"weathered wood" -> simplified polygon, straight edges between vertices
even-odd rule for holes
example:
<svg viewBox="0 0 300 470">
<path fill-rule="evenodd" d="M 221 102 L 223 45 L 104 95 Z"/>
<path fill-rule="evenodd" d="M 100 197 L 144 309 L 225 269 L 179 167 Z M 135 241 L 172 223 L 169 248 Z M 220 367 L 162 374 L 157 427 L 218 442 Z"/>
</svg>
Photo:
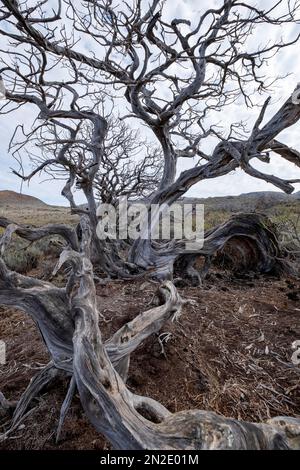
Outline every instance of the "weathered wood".
<svg viewBox="0 0 300 470">
<path fill-rule="evenodd" d="M 97 307 L 95 299 L 95 291 L 92 266 L 83 254 L 82 258 L 77 257 L 73 260 L 80 284 L 72 299 L 72 310 L 75 322 L 74 347 L 74 373 L 83 406 L 93 425 L 107 437 L 115 448 L 122 449 L 219 449 L 223 448 L 232 449 L 276 449 L 297 447 L 299 443 L 300 429 L 300 420 L 294 419 L 291 425 L 289 418 L 278 419 L 268 424 L 254 424 L 237 421 L 218 416 L 214 413 L 202 411 L 192 411 L 176 413 L 174 415 L 155 413 L 155 407 L 151 408 L 158 423 L 143 417 L 138 411 L 133 400 L 124 383 L 113 367 L 103 345 L 97 319 Z M 293 427 L 293 433 L 288 431 Z"/>
<path fill-rule="evenodd" d="M 231 257 L 238 253 L 243 259 L 244 265 L 236 266 L 237 269 L 262 273 L 272 273 L 293 272 L 292 268 L 284 257 L 278 241 L 275 227 L 265 215 L 252 213 L 246 214 L 234 214 L 229 220 L 210 230 L 204 234 L 203 247 L 192 249 L 190 243 L 186 246 L 186 241 L 173 241 L 168 244 L 161 245 L 150 240 L 138 240 L 137 251 L 131 252 L 132 260 L 141 265 L 144 269 L 151 268 L 152 275 L 162 279 L 168 279 L 174 275 L 185 276 L 194 284 L 198 284 L 205 278 L 214 257 L 222 252 L 229 254 L 228 246 L 233 240 Z M 202 256 L 206 260 L 202 272 L 198 272 L 194 266 L 197 259 Z"/>
<path fill-rule="evenodd" d="M 248 105 L 251 101 L 248 90 L 250 81 L 260 92 L 267 85 L 259 70 L 272 53 L 298 41 L 299 35 L 292 40 L 264 44 L 250 52 L 243 49 L 255 25 L 263 23 L 271 27 L 295 23 L 298 5 L 288 5 L 284 11 L 276 12 L 277 2 L 266 12 L 246 2 L 226 1 L 218 8 L 203 12 L 195 26 L 182 18 L 168 22 L 162 16 L 163 1 L 153 0 L 143 9 L 140 4 L 132 10 L 129 5 L 119 15 L 107 3 L 104 16 L 102 8 L 96 8 L 93 1 L 83 2 L 79 10 L 68 0 L 67 16 L 74 29 L 104 50 L 102 59 L 77 51 L 76 39 L 66 37 L 61 16 L 61 6 L 48 18 L 44 2 L 39 11 L 9 0 L 2 0 L 1 14 L 4 25 L 0 34 L 9 39 L 4 61 L 2 89 L 4 111 L 27 104 L 36 108 L 40 122 L 17 148 L 21 148 L 28 141 L 41 138 L 44 150 L 50 148 L 49 132 L 54 141 L 50 158 L 42 157 L 29 175 L 14 172 L 26 182 L 43 170 L 68 172 L 69 178 L 62 193 L 68 200 L 73 211 L 84 212 L 75 203 L 73 188 L 78 186 L 86 197 L 89 219 L 82 218 L 80 244 L 75 230 L 62 224 L 38 228 L 14 225 L 0 217 L 0 224 L 6 231 L 0 243 L 2 253 L 14 233 L 32 241 L 57 233 L 66 239 L 71 249 L 63 252 L 57 270 L 67 262 L 72 268 L 66 288 L 59 289 L 50 284 L 10 272 L 0 257 L 0 304 L 18 307 L 31 315 L 40 330 L 55 367 L 72 375 L 71 384 L 61 411 L 58 436 L 76 385 L 85 412 L 95 427 L 118 449 L 256 449 L 299 448 L 300 420 L 282 417 L 259 424 L 237 421 L 204 411 L 185 411 L 173 414 L 151 398 L 134 396 L 125 385 L 131 352 L 150 334 L 160 328 L 164 321 L 180 311 L 182 301 L 171 282 L 163 283 L 164 304 L 139 316 L 120 330 L 104 345 L 99 327 L 92 260 L 110 277 L 131 277 L 131 270 L 165 279 L 172 277 L 175 262 L 192 278 L 201 281 L 216 253 L 226 250 L 233 240 L 247 267 L 252 252 L 251 267 L 266 273 L 284 266 L 276 238 L 262 220 L 251 217 L 233 219 L 206 234 L 203 248 L 195 252 L 186 249 L 184 243 L 161 244 L 139 239 L 131 246 L 129 263 L 122 259 L 114 243 L 104 243 L 96 236 L 97 208 L 94 187 L 96 176 L 105 155 L 104 143 L 107 133 L 107 119 L 100 115 L 99 109 L 105 108 L 98 85 L 109 84 L 125 90 L 125 96 L 134 116 L 146 124 L 160 144 L 164 166 L 161 179 L 150 200 L 152 204 L 171 205 L 197 182 L 228 174 L 239 167 L 250 175 L 268 182 L 288 193 L 292 192 L 297 179 L 288 180 L 259 171 L 250 164 L 255 157 L 267 163 L 270 150 L 299 166 L 299 153 L 276 141 L 277 135 L 300 120 L 300 102 L 289 98 L 267 123 L 263 122 L 269 99 L 265 102 L 249 137 L 242 141 L 230 133 L 226 138 L 205 120 L 206 114 L 242 96 Z M 25 406 L 47 378 L 41 372 L 24 394 L 19 409 L 23 420 Z M 200 157 L 197 165 L 177 175 L 178 157 Z M 201 140 L 211 136 L 219 140 L 211 155 L 206 155 L 200 148 Z M 168 83 L 170 98 L 165 102 L 156 91 L 163 80 Z M 16 43 L 25 53 L 17 68 L 11 57 Z M 204 255 L 206 263 L 202 272 L 197 273 L 194 266 L 195 256 Z M 62 62 L 68 77 L 62 81 L 52 81 L 56 70 L 60 70 Z M 83 140 L 79 130 L 88 126 L 91 138 Z M 179 73 L 182 65 L 192 71 L 190 77 Z M 82 98 L 93 95 L 92 104 L 82 105 Z M 182 23 L 190 26 L 190 33 L 185 33 L 181 27 Z M 183 149 L 175 141 L 187 143 Z M 197 102 L 204 104 L 203 108 L 197 110 Z M 235 85 L 227 87 L 228 79 Z M 47 73 L 51 63 L 51 76 Z"/>
<path fill-rule="evenodd" d="M 93 2 L 85 2 L 79 12 L 69 0 L 68 21 L 98 48 L 98 40 L 103 46 L 103 57 L 96 59 L 94 54 L 85 54 L 76 50 L 76 43 L 66 39 L 61 27 L 59 14 L 45 20 L 46 9 L 41 11 L 42 18 L 32 18 L 33 11 L 8 0 L 3 0 L 3 22 L 7 27 L 0 30 L 0 34 L 21 46 L 28 45 L 25 57 L 33 72 L 30 77 L 17 68 L 11 59 L 13 45 L 8 41 L 8 49 L 4 52 L 7 64 L 3 69 L 3 97 L 8 101 L 4 105 L 5 113 L 10 104 L 21 106 L 30 103 L 39 113 L 40 123 L 28 136 L 25 132 L 23 146 L 32 139 L 41 140 L 46 154 L 35 162 L 33 170 L 27 175 L 15 171 L 16 175 L 26 181 L 45 170 L 55 174 L 63 171 L 70 175 L 62 193 L 68 200 L 72 211 L 82 214 L 83 209 L 75 204 L 74 187 L 80 188 L 86 198 L 87 211 L 95 234 L 96 228 L 97 191 L 105 194 L 109 185 L 116 187 L 122 179 L 116 170 L 114 159 L 105 150 L 109 116 L 101 116 L 99 109 L 104 109 L 102 93 L 95 93 L 94 87 L 120 84 L 133 116 L 146 124 L 159 144 L 163 169 L 156 180 L 149 203 L 170 205 L 198 182 L 226 175 L 239 167 L 248 174 L 272 184 L 290 194 L 298 178 L 290 180 L 259 171 L 250 164 L 255 158 L 269 163 L 269 152 L 274 151 L 283 158 L 299 166 L 299 152 L 276 140 L 280 133 L 298 122 L 300 117 L 300 102 L 294 91 L 268 122 L 264 121 L 270 98 L 263 105 L 250 135 L 241 140 L 232 132 L 226 137 L 205 119 L 210 110 L 219 111 L 228 103 L 242 97 L 248 106 L 251 101 L 249 82 L 253 83 L 256 91 L 267 90 L 267 79 L 259 73 L 272 52 L 299 42 L 300 35 L 271 44 L 267 41 L 256 50 L 242 52 L 241 47 L 246 44 L 256 25 L 263 23 L 273 28 L 295 23 L 299 5 L 282 6 L 285 13 L 276 14 L 276 3 L 267 11 L 257 9 L 249 2 L 226 1 L 217 9 L 203 12 L 196 27 L 187 20 L 176 18 L 169 22 L 162 21 L 164 3 L 153 0 L 145 8 L 147 14 L 143 16 L 140 9 L 116 7 L 116 11 L 106 4 L 107 11 L 113 20 L 109 26 L 100 9 L 92 8 Z M 94 234 L 93 240 L 95 259 L 103 271 L 110 277 L 131 277 L 130 264 L 125 263 L 113 244 L 100 243 Z M 161 277 L 170 275 L 172 260 L 167 270 L 150 251 L 149 243 L 139 239 L 132 247 L 129 262 L 143 269 L 155 268 Z M 46 80 L 45 71 L 49 60 L 52 70 L 58 70 L 62 60 L 69 80 L 60 81 Z M 178 174 L 178 158 L 200 157 L 197 165 Z M 214 136 L 219 142 L 208 156 L 201 149 L 202 140 Z M 138 170 L 132 170 L 125 179 L 130 180 L 137 171 L 137 177 L 130 191 L 133 195 L 143 178 Z M 170 95 L 165 103 L 157 92 L 162 82 L 167 83 Z M 86 96 L 93 96 L 95 103 L 84 106 L 78 89 L 86 88 Z M 122 116 L 120 128 L 112 140 L 124 139 L 126 133 Z M 174 74 L 173 65 L 178 72 L 182 65 L 190 67 L 190 76 Z M 70 239 L 72 248 L 76 250 L 74 237 L 63 229 L 63 235 Z M 182 24 L 190 24 L 191 30 L 188 35 L 181 31 Z M 113 175 L 108 184 L 106 175 L 108 168 L 113 168 Z M 125 26 L 129 32 L 125 40 L 122 30 Z M 230 129 L 243 129 L 236 122 Z M 90 28 L 82 28 L 88 18 Z M 98 37 L 99 28 L 107 33 Z M 157 57 L 153 65 L 149 57 Z M 38 234 L 30 232 L 30 239 Z M 114 200 L 116 195 L 110 195 L 109 200 Z M 210 25 L 205 27 L 208 17 Z M 219 54 L 219 46 L 224 52 Z M 126 152 L 126 147 L 118 158 Z"/>
<path fill-rule="evenodd" d="M 60 264 L 70 263 L 72 267 L 72 274 L 69 287 L 65 313 L 68 320 L 64 327 L 72 338 L 73 349 L 68 352 L 72 365 L 66 367 L 62 357 L 59 364 L 57 350 L 53 356 L 53 344 L 49 351 L 58 367 L 66 368 L 72 375 L 73 379 L 62 410 L 59 431 L 76 383 L 84 410 L 95 428 L 107 438 L 116 449 L 272 449 L 300 448 L 300 420 L 286 417 L 279 417 L 264 423 L 249 423 L 226 418 L 207 411 L 185 411 L 173 414 L 156 401 L 146 397 L 139 397 L 131 393 L 110 360 L 100 332 L 92 262 L 89 259 L 92 234 L 87 220 L 82 220 L 82 236 L 81 253 L 70 251 L 63 254 Z M 60 338 L 59 332 L 53 334 L 52 307 L 55 303 L 53 298 L 58 292 L 45 283 L 11 273 L 6 268 L 0 259 L 0 303 L 7 303 L 7 298 L 1 294 L 5 289 L 7 296 L 10 289 L 18 291 L 14 283 L 22 283 L 23 304 L 18 298 L 15 305 L 22 308 L 29 302 L 25 310 L 36 309 L 35 316 L 44 338 Z M 178 314 L 182 301 L 172 283 L 166 283 L 161 289 L 165 302 L 162 306 L 151 310 L 141 315 L 121 329 L 111 341 L 111 346 L 120 347 L 118 359 L 128 357 L 135 347 L 149 334 L 157 329 L 171 315 Z M 50 316 L 45 317 L 46 302 L 41 305 L 30 303 L 40 289 L 47 291 Z M 26 393 L 22 401 L 28 402 Z M 60 330 L 60 321 L 55 327 Z M 27 293 L 24 285 L 30 287 Z M 155 327 L 151 325 L 152 317 Z M 59 353 L 61 347 L 59 339 Z"/>
<path fill-rule="evenodd" d="M 195 283 L 204 279 L 214 258 L 221 257 L 231 261 L 231 267 L 237 271 L 242 272 L 256 272 L 264 274 L 276 274 L 289 273 L 294 274 L 294 269 L 284 256 L 283 252 L 279 244 L 276 228 L 265 215 L 251 213 L 233 215 L 229 220 L 205 233 L 203 248 L 198 253 L 192 254 L 185 254 L 179 255 L 176 261 L 175 268 L 180 274 L 184 273 Z M 199 272 L 193 267 L 200 255 L 205 258 L 203 269 Z"/>
<path fill-rule="evenodd" d="M 182 306 L 184 302 L 180 297 L 177 291 L 171 282 L 167 282 L 161 286 L 158 292 L 163 302 L 162 306 L 156 307 L 145 312 L 139 315 L 119 329 L 105 344 L 106 350 L 115 368 L 124 380 L 126 381 L 129 365 L 130 354 L 150 335 L 159 331 L 165 322 L 170 318 L 178 317 Z"/>
<path fill-rule="evenodd" d="M 0 217 L 0 227 L 7 229 L 5 233 L 5 238 L 2 238 L 2 245 L 5 240 L 10 241 L 11 237 L 14 233 L 27 240 L 32 241 L 36 241 L 42 238 L 47 237 L 53 235 L 57 235 L 63 237 L 70 245 L 74 250 L 79 250 L 79 244 L 76 232 L 71 226 L 64 224 L 51 224 L 36 228 L 28 225 L 18 225 L 14 223 L 8 219 L 4 217 Z"/>
<path fill-rule="evenodd" d="M 74 377 L 75 376 L 72 376 L 70 382 L 67 393 L 61 408 L 59 421 L 56 436 L 56 443 L 58 443 L 59 442 L 63 424 L 68 411 L 75 392 L 76 390 L 76 383 Z"/>
</svg>

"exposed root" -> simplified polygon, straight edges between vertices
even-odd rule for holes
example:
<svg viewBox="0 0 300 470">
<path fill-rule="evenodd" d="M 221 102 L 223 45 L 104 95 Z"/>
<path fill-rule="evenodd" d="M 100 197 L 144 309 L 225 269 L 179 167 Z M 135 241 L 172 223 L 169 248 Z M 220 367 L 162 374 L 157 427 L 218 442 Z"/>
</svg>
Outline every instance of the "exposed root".
<svg viewBox="0 0 300 470">
<path fill-rule="evenodd" d="M 51 224 L 36 228 L 24 225 L 18 225 L 7 219 L 3 217 L 0 217 L 0 227 L 5 228 L 6 230 L 4 239 L 7 242 L 9 242 L 13 233 L 15 233 L 19 236 L 27 240 L 31 241 L 35 241 L 39 240 L 44 237 L 51 235 L 59 235 L 65 239 L 69 243 L 71 247 L 75 250 L 79 249 L 79 244 L 77 235 L 75 229 L 68 225 L 62 224 Z"/>
<path fill-rule="evenodd" d="M 72 376 L 68 389 L 67 393 L 61 408 L 59 422 L 56 435 L 56 443 L 58 443 L 60 439 L 61 432 L 64 421 L 72 401 L 74 394 L 76 390 L 76 383 L 74 377 L 75 376 Z"/>
<path fill-rule="evenodd" d="M 252 214 L 241 214 L 233 215 L 228 221 L 217 227 L 205 233 L 203 248 L 194 254 L 189 253 L 180 255 L 176 261 L 175 270 L 182 277 L 189 278 L 193 285 L 200 284 L 205 279 L 214 258 L 228 265 L 232 270 L 236 270 L 240 272 L 246 272 L 253 271 L 261 273 L 279 274 L 283 272 L 287 272 L 292 273 L 292 268 L 284 258 L 279 244 L 275 227 L 264 215 L 250 213 Z M 194 267 L 200 255 L 203 256 L 205 261 L 202 269 L 199 271 Z"/>
<path fill-rule="evenodd" d="M 6 439 L 14 430 L 18 428 L 25 417 L 29 406 L 33 399 L 51 382 L 58 376 L 59 370 L 50 362 L 47 366 L 37 373 L 31 380 L 27 388 L 22 395 L 16 406 L 14 411 L 13 416 L 8 429 L 4 433 L 0 435 L 0 442 Z"/>
<path fill-rule="evenodd" d="M 126 380 L 128 371 L 130 354 L 150 335 L 159 331 L 164 323 L 170 318 L 175 315 L 179 315 L 183 302 L 174 286 L 171 282 L 166 282 L 159 290 L 160 297 L 164 302 L 162 306 L 156 307 L 140 314 L 130 322 L 126 324 L 118 331 L 111 338 L 105 345 L 111 361 L 124 380 Z"/>
</svg>

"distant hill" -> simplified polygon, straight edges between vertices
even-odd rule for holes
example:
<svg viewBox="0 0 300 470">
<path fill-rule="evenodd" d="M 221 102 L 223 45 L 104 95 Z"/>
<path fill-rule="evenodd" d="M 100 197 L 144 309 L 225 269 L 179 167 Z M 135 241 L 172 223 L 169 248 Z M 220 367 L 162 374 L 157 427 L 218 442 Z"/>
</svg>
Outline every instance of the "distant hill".
<svg viewBox="0 0 300 470">
<path fill-rule="evenodd" d="M 40 207 L 45 209 L 48 205 L 39 199 L 32 196 L 27 195 L 18 193 L 13 191 L 6 190 L 2 190 L 0 193 L 0 208 L 4 206 L 13 206 L 37 208 Z"/>
<path fill-rule="evenodd" d="M 290 195 L 280 192 L 264 191 L 262 192 L 253 192 L 234 196 L 212 197 L 206 198 L 186 197 L 181 199 L 182 202 L 189 203 L 194 203 L 204 204 L 207 211 L 249 212 L 260 211 L 270 209 L 275 206 L 283 204 L 292 204 L 299 202 L 300 206 L 300 191 Z M 13 191 L 4 190 L 0 192 L 0 208 L 7 206 L 54 209 L 54 206 L 50 206 L 39 199 L 32 196 L 17 193 Z M 81 208 L 86 207 L 86 205 L 82 205 Z"/>
<path fill-rule="evenodd" d="M 299 202 L 300 206 L 300 191 L 290 195 L 281 192 L 265 191 L 260 192 L 254 192 L 243 194 L 236 196 L 212 197 L 206 198 L 183 198 L 185 203 L 194 203 L 205 204 L 206 210 L 217 211 L 221 210 L 233 212 L 239 212 L 241 211 L 246 212 L 259 211 L 269 209 L 280 204 L 294 203 Z"/>
</svg>

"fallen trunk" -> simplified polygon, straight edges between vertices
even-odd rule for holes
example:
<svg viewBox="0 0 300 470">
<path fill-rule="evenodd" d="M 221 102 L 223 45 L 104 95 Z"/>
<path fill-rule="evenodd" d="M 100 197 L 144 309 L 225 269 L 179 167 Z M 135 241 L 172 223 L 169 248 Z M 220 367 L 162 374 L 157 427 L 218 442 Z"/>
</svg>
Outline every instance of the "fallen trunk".
<svg viewBox="0 0 300 470">
<path fill-rule="evenodd" d="M 290 271 L 291 267 L 284 258 L 278 240 L 275 227 L 265 215 L 250 213 L 248 214 L 235 214 L 229 220 L 205 233 L 202 247 L 195 243 L 194 247 L 190 241 L 171 241 L 171 243 L 160 244 L 149 240 L 139 240 L 131 252 L 131 260 L 139 264 L 145 269 L 151 269 L 153 275 L 161 279 L 171 278 L 175 274 L 189 280 L 195 285 L 199 284 L 205 277 L 214 258 L 221 255 L 230 260 L 233 268 L 244 271 L 255 271 L 261 273 L 280 273 Z M 203 268 L 199 272 L 195 267 L 196 261 L 202 256 L 205 260 Z"/>
<path fill-rule="evenodd" d="M 180 255 L 175 262 L 175 271 L 181 276 L 189 279 L 195 285 L 201 283 L 205 278 L 212 263 L 215 262 L 223 267 L 227 267 L 233 271 L 244 273 L 254 272 L 263 274 L 278 275 L 285 273 L 295 274 L 293 268 L 287 260 L 279 244 L 276 228 L 265 215 L 251 213 L 233 215 L 229 220 L 217 227 L 210 230 L 205 233 L 203 248 L 198 253 Z M 201 269 L 197 270 L 195 266 L 199 257 L 203 257 L 205 261 Z"/>
</svg>

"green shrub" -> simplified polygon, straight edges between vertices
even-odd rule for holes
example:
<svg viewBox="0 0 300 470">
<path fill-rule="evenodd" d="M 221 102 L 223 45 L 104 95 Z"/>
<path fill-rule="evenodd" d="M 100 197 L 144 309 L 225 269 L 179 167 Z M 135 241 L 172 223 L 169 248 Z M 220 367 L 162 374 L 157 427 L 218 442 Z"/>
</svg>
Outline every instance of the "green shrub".
<svg viewBox="0 0 300 470">
<path fill-rule="evenodd" d="M 19 251 L 13 250 L 8 250 L 4 255 L 4 260 L 6 264 L 10 270 L 15 271 L 22 274 L 26 274 L 27 273 L 38 266 L 38 261 L 39 257 L 37 253 L 33 250 L 23 250 Z"/>
</svg>

